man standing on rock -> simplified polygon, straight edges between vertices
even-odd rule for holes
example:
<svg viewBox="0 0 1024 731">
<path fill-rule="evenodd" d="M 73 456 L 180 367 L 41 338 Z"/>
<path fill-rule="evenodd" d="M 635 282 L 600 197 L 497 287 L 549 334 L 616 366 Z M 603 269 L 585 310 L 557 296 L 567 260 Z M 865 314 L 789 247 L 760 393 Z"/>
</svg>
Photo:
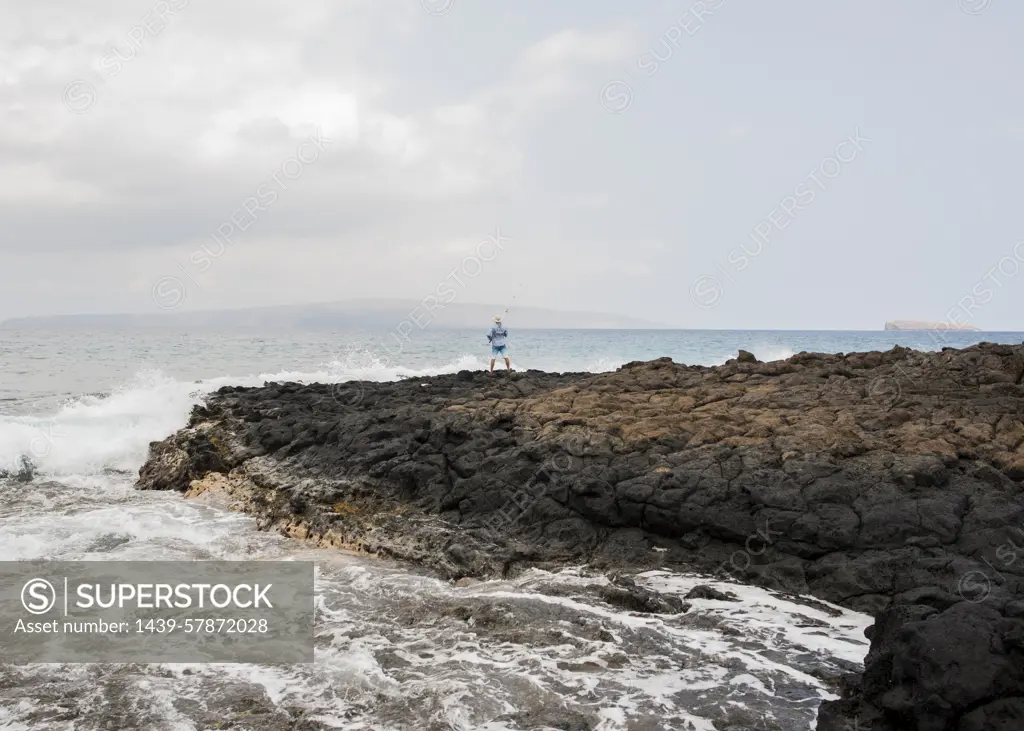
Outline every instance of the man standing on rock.
<svg viewBox="0 0 1024 731">
<path fill-rule="evenodd" d="M 507 354 L 507 347 L 506 343 L 507 331 L 502 324 L 502 316 L 499 315 L 494 318 L 494 323 L 487 336 L 488 340 L 491 344 L 490 372 L 493 374 L 496 358 L 500 356 L 504 358 L 507 372 L 511 372 L 510 360 Z"/>
</svg>

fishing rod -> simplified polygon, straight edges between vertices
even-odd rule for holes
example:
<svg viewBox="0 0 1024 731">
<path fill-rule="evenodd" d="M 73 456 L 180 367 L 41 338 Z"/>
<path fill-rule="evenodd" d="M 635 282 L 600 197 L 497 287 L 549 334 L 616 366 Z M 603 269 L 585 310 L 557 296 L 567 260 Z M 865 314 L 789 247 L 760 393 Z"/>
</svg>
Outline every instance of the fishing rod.
<svg viewBox="0 0 1024 731">
<path fill-rule="evenodd" d="M 503 315 L 509 314 L 508 313 L 512 304 L 514 304 L 515 299 L 519 292 L 519 289 L 523 288 L 524 283 L 520 283 L 519 288 L 518 286 L 516 293 L 512 297 L 510 303 L 506 306 Z"/>
</svg>

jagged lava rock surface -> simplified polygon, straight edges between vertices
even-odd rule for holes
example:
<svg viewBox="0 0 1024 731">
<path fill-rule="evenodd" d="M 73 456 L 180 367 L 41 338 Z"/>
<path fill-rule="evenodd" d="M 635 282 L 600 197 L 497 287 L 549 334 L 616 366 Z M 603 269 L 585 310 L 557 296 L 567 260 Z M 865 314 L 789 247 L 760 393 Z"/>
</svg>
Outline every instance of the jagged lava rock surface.
<svg viewBox="0 0 1024 731">
<path fill-rule="evenodd" d="M 683 366 L 666 359 L 628 364 L 612 373 L 550 374 L 532 371 L 505 376 L 472 372 L 387 383 L 266 384 L 261 388 L 222 388 L 194 410 L 187 428 L 152 447 L 140 474 L 139 488 L 222 493 L 266 527 L 328 545 L 423 563 L 452 578 L 502 574 L 522 568 L 586 561 L 598 567 L 638 569 L 661 566 L 703 570 L 791 592 L 809 593 L 876 616 L 864 676 L 847 679 L 842 700 L 823 705 L 819 729 L 968 731 L 1024 729 L 1024 604 L 1016 546 L 1024 546 L 1024 346 L 986 344 L 926 354 L 898 347 L 890 351 L 839 355 L 801 353 L 785 361 L 761 363 L 748 354 L 719 367 Z"/>
</svg>

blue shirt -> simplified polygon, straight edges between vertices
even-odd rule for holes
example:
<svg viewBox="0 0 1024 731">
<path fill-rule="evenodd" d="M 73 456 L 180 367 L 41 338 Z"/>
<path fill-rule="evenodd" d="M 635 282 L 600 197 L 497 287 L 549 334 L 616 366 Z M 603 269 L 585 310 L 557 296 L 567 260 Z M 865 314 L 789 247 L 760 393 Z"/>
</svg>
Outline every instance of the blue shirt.
<svg viewBox="0 0 1024 731">
<path fill-rule="evenodd" d="M 508 334 L 507 330 L 501 324 L 496 324 L 489 330 L 489 338 L 492 347 L 502 347 L 506 345 L 505 340 Z"/>
</svg>

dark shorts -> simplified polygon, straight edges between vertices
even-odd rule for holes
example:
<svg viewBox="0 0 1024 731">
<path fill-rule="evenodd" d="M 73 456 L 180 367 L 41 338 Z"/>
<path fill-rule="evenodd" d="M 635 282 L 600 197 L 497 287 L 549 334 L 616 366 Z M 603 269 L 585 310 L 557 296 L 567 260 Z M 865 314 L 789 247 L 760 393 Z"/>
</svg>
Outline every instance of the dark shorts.
<svg viewBox="0 0 1024 731">
<path fill-rule="evenodd" d="M 491 351 L 492 358 L 501 357 L 506 357 L 507 345 L 503 345 L 501 346 L 492 346 Z"/>
</svg>

